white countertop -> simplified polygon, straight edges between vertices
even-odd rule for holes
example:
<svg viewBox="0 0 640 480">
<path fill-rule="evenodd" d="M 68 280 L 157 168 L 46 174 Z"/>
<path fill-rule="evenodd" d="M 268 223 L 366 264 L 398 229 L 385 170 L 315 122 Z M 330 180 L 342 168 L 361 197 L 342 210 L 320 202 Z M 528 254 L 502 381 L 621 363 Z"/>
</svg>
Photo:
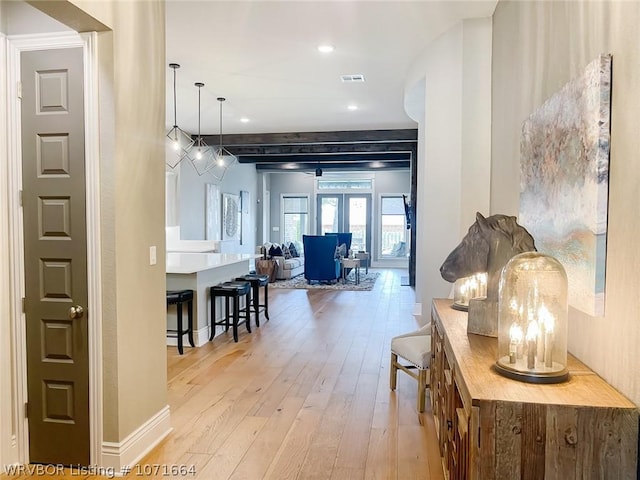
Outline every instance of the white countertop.
<svg viewBox="0 0 640 480">
<path fill-rule="evenodd" d="M 216 253 L 197 253 L 175 252 L 167 252 L 166 261 L 166 273 L 183 274 L 191 274 L 224 266 L 247 261 L 255 258 L 260 255 L 250 254 Z"/>
<path fill-rule="evenodd" d="M 211 253 L 219 251 L 219 241 L 197 240 L 179 240 L 171 243 L 167 240 L 166 248 L 167 252 L 175 252 L 198 253 Z"/>
</svg>

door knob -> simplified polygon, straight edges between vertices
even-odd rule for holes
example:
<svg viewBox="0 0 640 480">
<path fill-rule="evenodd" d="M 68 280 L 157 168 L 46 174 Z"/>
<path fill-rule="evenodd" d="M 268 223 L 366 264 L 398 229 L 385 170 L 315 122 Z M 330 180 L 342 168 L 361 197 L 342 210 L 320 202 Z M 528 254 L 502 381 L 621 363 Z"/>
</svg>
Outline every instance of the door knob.
<svg viewBox="0 0 640 480">
<path fill-rule="evenodd" d="M 80 318 L 84 315 L 84 311 L 83 307 L 79 305 L 74 305 L 76 306 L 71 306 L 69 309 L 69 318 L 71 319 Z"/>
</svg>

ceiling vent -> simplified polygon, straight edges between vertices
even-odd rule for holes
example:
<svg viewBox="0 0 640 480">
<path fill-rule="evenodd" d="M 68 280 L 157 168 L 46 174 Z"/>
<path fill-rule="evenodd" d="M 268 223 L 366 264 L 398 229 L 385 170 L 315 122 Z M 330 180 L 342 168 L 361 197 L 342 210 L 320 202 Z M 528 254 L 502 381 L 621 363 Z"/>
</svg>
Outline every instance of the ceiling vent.
<svg viewBox="0 0 640 480">
<path fill-rule="evenodd" d="M 342 82 L 347 83 L 361 83 L 365 82 L 365 79 L 363 74 L 347 74 L 345 75 L 341 75 L 341 78 Z"/>
</svg>

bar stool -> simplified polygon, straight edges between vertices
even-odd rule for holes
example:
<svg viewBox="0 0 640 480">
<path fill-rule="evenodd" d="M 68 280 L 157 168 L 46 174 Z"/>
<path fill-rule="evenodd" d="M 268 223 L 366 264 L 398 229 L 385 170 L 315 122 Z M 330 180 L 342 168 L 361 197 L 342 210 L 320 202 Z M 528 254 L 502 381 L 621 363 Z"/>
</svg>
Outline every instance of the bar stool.
<svg viewBox="0 0 640 480">
<path fill-rule="evenodd" d="M 176 304 L 177 314 L 177 329 L 167 329 L 167 332 L 174 333 L 177 338 L 177 346 L 179 354 L 183 354 L 183 335 L 188 333 L 188 339 L 191 346 L 195 347 L 193 336 L 193 290 L 172 290 L 170 291 L 166 291 L 166 298 L 167 306 Z M 183 330 L 183 304 L 187 303 L 187 330 Z M 173 335 L 169 335 L 168 336 L 173 337 Z"/>
<path fill-rule="evenodd" d="M 251 286 L 250 282 L 233 282 L 226 282 L 210 287 L 211 311 L 211 331 L 209 341 L 213 340 L 216 326 L 220 325 L 225 327 L 225 331 L 228 331 L 230 324 L 230 300 L 233 299 L 233 315 L 232 326 L 234 341 L 238 343 L 238 326 L 244 323 L 249 333 L 251 333 L 250 320 Z M 225 317 L 219 321 L 216 320 L 216 297 L 223 297 L 225 300 Z M 240 297 L 245 297 L 245 306 L 240 308 Z"/>
<path fill-rule="evenodd" d="M 255 323 L 258 328 L 260 325 L 259 319 L 260 315 L 260 311 L 264 311 L 266 319 L 269 320 L 268 305 L 268 295 L 269 275 L 263 275 L 252 273 L 234 279 L 237 281 L 245 281 L 251 283 L 252 293 L 252 310 L 255 314 Z M 259 291 L 260 287 L 264 287 L 264 304 L 259 304 Z"/>
</svg>

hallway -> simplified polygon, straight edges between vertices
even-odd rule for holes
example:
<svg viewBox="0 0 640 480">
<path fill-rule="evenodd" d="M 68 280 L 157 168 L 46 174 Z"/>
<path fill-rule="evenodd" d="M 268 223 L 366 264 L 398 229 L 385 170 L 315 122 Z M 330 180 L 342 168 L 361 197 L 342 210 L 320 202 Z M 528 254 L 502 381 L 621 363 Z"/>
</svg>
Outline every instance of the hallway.
<svg viewBox="0 0 640 480">
<path fill-rule="evenodd" d="M 418 328 L 411 314 L 414 304 L 414 291 L 409 287 L 399 285 L 403 270 L 382 270 L 373 291 L 305 290 L 270 289 L 270 322 L 262 318 L 260 329 L 253 327 L 251 335 L 241 326 L 239 343 L 234 343 L 230 332 L 219 336 L 208 345 L 195 349 L 187 348 L 183 356 L 178 355 L 175 347 L 167 347 L 169 394 L 173 432 L 141 462 L 126 478 L 258 479 L 443 479 L 430 406 L 422 416 L 416 413 L 416 382 L 400 371 L 398 375 L 398 388 L 394 394 L 389 389 L 390 337 Z M 172 468 L 182 468 L 186 475 L 170 475 Z M 53 478 L 99 478 L 66 475 Z"/>
</svg>

